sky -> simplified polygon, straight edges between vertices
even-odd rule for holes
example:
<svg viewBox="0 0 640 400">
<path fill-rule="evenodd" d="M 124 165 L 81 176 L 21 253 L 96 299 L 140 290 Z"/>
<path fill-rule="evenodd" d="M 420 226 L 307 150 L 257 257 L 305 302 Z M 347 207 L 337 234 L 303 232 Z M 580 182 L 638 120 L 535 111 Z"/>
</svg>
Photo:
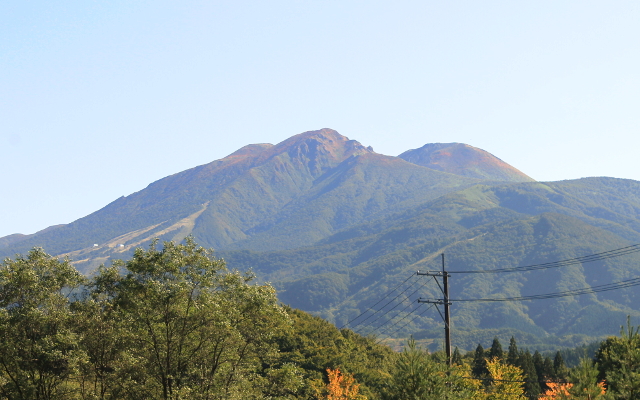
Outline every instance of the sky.
<svg viewBox="0 0 640 400">
<path fill-rule="evenodd" d="M 462 142 L 484 149 L 538 180 L 549 181 L 601 176 L 640 180 L 640 4 L 632 1 L 350 1 L 346 0 L 270 1 L 38 1 L 9 0 L 0 3 L 0 183 L 0 237 L 15 233 L 29 234 L 52 225 L 72 222 L 161 178 L 223 157 L 250 143 L 276 143 L 304 131 L 331 128 L 383 154 L 393 155 L 434 142 Z"/>
</svg>

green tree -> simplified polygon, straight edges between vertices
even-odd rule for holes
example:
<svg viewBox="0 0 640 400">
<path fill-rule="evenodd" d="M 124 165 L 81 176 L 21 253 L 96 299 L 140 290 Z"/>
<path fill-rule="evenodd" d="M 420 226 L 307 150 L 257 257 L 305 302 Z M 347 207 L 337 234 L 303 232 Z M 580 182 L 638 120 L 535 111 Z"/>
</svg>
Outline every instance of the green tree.
<svg viewBox="0 0 640 400">
<path fill-rule="evenodd" d="M 612 398 L 611 394 L 606 392 L 604 382 L 598 380 L 598 371 L 597 367 L 591 359 L 584 357 L 581 361 L 579 366 L 572 369 L 569 378 L 571 385 L 567 390 L 569 394 L 568 399 L 592 400 L 611 400 Z M 630 400 L 634 398 L 625 397 L 625 398 Z"/>
<path fill-rule="evenodd" d="M 563 358 L 560 352 L 561 351 L 557 351 L 553 361 L 554 373 L 554 378 L 561 380 L 566 379 L 568 376 L 568 370 L 566 366 Z"/>
<path fill-rule="evenodd" d="M 69 328 L 73 317 L 69 307 L 68 297 L 72 289 L 77 288 L 83 281 L 82 276 L 65 260 L 61 261 L 50 256 L 41 249 L 37 248 L 29 252 L 27 256 L 18 255 L 15 260 L 6 259 L 0 267 L 0 390 L 1 397 L 9 399 L 60 399 L 72 396 L 76 391 L 71 379 L 78 366 L 84 360 L 84 355 L 78 345 L 79 337 Z"/>
<path fill-rule="evenodd" d="M 545 373 L 544 377 L 549 378 L 554 378 L 555 374 L 555 371 L 554 364 L 550 357 L 546 356 L 544 359 L 543 370 Z"/>
<path fill-rule="evenodd" d="M 487 379 L 489 372 L 486 365 L 487 361 L 485 357 L 485 352 L 481 344 L 478 344 L 473 357 L 472 366 L 472 375 L 477 378 L 482 379 Z"/>
<path fill-rule="evenodd" d="M 462 355 L 461 354 L 458 348 L 459 347 L 455 347 L 454 351 L 452 355 L 452 364 L 455 365 L 463 365 Z"/>
<path fill-rule="evenodd" d="M 146 372 L 139 383 L 140 393 L 149 393 L 151 398 L 174 399 L 250 398 L 258 393 L 258 388 L 266 385 L 262 368 L 276 357 L 276 349 L 272 336 L 288 323 L 288 316 L 278 304 L 273 287 L 266 285 L 251 285 L 252 276 L 228 271 L 223 261 L 213 257 L 210 251 L 196 245 L 189 237 L 184 245 L 166 241 L 162 250 L 157 250 L 155 240 L 148 250 L 136 249 L 132 259 L 101 270 L 94 286 L 92 296 L 105 296 L 112 299 L 117 320 L 122 324 L 132 346 L 128 349 L 134 370 Z"/>
<path fill-rule="evenodd" d="M 545 392 L 548 388 L 545 382 L 550 379 L 553 379 L 554 375 L 554 371 L 552 361 L 547 357 L 543 358 L 539 351 L 535 351 L 533 357 L 533 362 L 536 372 L 537 379 L 540 387 L 541 392 Z"/>
<path fill-rule="evenodd" d="M 512 336 L 510 340 L 507 357 L 507 363 L 511 365 L 516 366 L 518 365 L 518 361 L 520 356 L 520 352 L 518 350 L 515 338 Z"/>
<path fill-rule="evenodd" d="M 488 359 L 492 359 L 497 358 L 501 360 L 504 358 L 504 353 L 502 349 L 501 343 L 497 337 L 494 337 L 491 348 L 490 349 L 488 353 Z"/>
<path fill-rule="evenodd" d="M 599 366 L 600 377 L 605 379 L 608 386 L 613 393 L 616 399 L 627 399 L 631 400 L 640 399 L 640 327 L 633 327 L 628 319 L 626 329 L 622 326 L 620 337 L 611 337 L 602 343 L 596 354 L 596 360 Z"/>
<path fill-rule="evenodd" d="M 523 386 L 527 397 L 530 399 L 537 399 L 541 392 L 540 386 L 538 382 L 538 377 L 534 363 L 533 358 L 528 350 L 520 355 L 518 362 L 523 374 L 525 382 Z"/>
<path fill-rule="evenodd" d="M 444 359 L 437 362 L 425 351 L 416 346 L 415 340 L 411 338 L 403 351 L 399 356 L 391 379 L 391 383 L 385 397 L 390 400 L 418 400 L 455 399 L 475 399 L 479 395 L 477 382 L 470 378 L 468 367 L 460 366 L 448 367 Z"/>
<path fill-rule="evenodd" d="M 86 362 L 81 364 L 77 379 L 82 399 L 143 399 L 153 397 L 153 392 L 149 391 L 147 381 L 151 380 L 140 359 L 135 357 L 130 350 L 136 346 L 134 338 L 127 325 L 128 320 L 119 311 L 112 300 L 115 293 L 106 286 L 119 280 L 118 270 L 101 268 L 97 278 L 92 280 L 80 299 L 70 304 L 76 316 L 73 324 L 76 331 L 82 333 L 80 343 L 87 356 Z"/>
</svg>

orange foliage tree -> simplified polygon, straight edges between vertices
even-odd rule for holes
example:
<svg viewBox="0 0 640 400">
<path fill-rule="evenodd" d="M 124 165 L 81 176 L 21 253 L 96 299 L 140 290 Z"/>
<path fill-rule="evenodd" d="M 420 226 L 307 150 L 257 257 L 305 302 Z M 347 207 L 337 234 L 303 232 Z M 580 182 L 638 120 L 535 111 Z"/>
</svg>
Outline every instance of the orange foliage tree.
<svg viewBox="0 0 640 400">
<path fill-rule="evenodd" d="M 547 382 L 548 389 L 544 394 L 540 396 L 538 400 L 554 400 L 577 399 L 585 399 L 589 400 L 594 399 L 606 398 L 606 388 L 604 382 L 596 382 L 597 391 L 593 393 L 586 388 L 582 388 L 582 392 L 575 393 L 572 389 L 574 385 L 571 383 L 563 383 Z"/>
<path fill-rule="evenodd" d="M 355 378 L 348 374 L 342 374 L 339 369 L 333 369 L 327 368 L 329 382 L 326 386 L 326 397 L 322 396 L 325 400 L 368 400 L 365 396 L 358 394 L 360 385 L 356 383 Z"/>
<path fill-rule="evenodd" d="M 570 383 L 547 382 L 546 384 L 548 388 L 546 392 L 539 397 L 539 400 L 556 400 L 564 398 L 570 398 L 569 389 L 574 385 Z"/>
<path fill-rule="evenodd" d="M 607 393 L 606 386 L 604 381 L 598 381 L 598 372 L 597 367 L 589 358 L 583 358 L 579 366 L 573 369 L 570 375 L 570 379 L 572 383 L 560 383 L 548 382 L 549 390 L 540 396 L 538 400 L 567 400 L 571 399 L 580 400 L 612 400 L 611 393 Z"/>
</svg>

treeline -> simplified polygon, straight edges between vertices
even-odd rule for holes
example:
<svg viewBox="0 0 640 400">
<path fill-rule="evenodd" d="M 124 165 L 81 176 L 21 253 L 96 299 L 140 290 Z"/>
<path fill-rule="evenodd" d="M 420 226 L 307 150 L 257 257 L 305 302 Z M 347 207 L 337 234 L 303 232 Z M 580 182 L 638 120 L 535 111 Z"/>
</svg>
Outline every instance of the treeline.
<svg viewBox="0 0 640 400">
<path fill-rule="evenodd" d="M 544 357 L 536 350 L 532 356 L 529 350 L 520 351 L 517 346 L 516 340 L 512 337 L 507 351 L 503 351 L 499 338 L 495 337 L 490 348 L 486 352 L 480 343 L 474 352 L 468 353 L 466 357 L 469 360 L 473 376 L 477 379 L 487 382 L 492 381 L 486 364 L 491 360 L 497 360 L 520 369 L 523 377 L 523 389 L 529 398 L 535 399 L 549 388 L 548 382 L 556 382 L 565 381 L 568 377 L 568 370 L 559 351 L 554 358 Z M 456 350 L 452 361 L 457 364 L 462 364 L 462 358 Z"/>
<path fill-rule="evenodd" d="M 479 344 L 476 350 L 462 355 L 456 347 L 452 357 L 452 365 L 448 366 L 442 352 L 431 354 L 416 347 L 415 341 L 411 339 L 407 347 L 395 362 L 391 379 L 393 390 L 384 397 L 392 399 L 461 399 L 465 398 L 494 400 L 501 399 L 542 400 L 565 399 L 611 400 L 629 400 L 640 399 L 640 327 L 632 327 L 629 322 L 618 337 L 611 337 L 599 344 L 594 357 L 583 356 L 578 365 L 572 368 L 566 366 L 560 351 L 553 358 L 542 355 L 537 351 L 532 354 L 527 350 L 519 350 L 515 339 L 511 338 L 508 350 L 504 351 L 499 340 L 495 337 L 490 348 L 486 350 Z"/>
<path fill-rule="evenodd" d="M 253 275 L 228 270 L 223 261 L 188 238 L 184 244 L 166 242 L 160 250 L 155 242 L 147 250 L 137 249 L 131 260 L 101 267 L 91 278 L 84 277 L 66 260 L 59 260 L 38 249 L 3 262 L 0 268 L 0 399 L 301 399 L 417 400 L 422 399 L 640 399 L 640 333 L 629 325 L 621 334 L 600 344 L 595 359 L 584 359 L 578 367 L 568 369 L 559 353 L 552 359 L 537 352 L 520 351 L 514 338 L 505 352 L 496 338 L 488 350 L 481 347 L 464 355 L 456 350 L 450 367 L 441 353 L 430 353 L 417 347 L 413 339 L 402 353 L 395 353 L 372 337 L 363 337 L 347 329 L 339 330 L 322 319 L 280 304 L 271 285 L 253 283 Z"/>
<path fill-rule="evenodd" d="M 162 250 L 154 244 L 147 250 L 138 249 L 131 260 L 100 268 L 92 278 L 83 277 L 68 261 L 55 259 L 40 249 L 3 261 L 0 270 L 0 399 L 314 399 L 326 392 L 327 368 L 339 369 L 358 377 L 360 395 L 375 398 L 388 373 L 394 354 L 390 349 L 346 330 L 342 332 L 319 318 L 279 305 L 272 286 L 254 284 L 252 275 L 227 270 L 224 262 L 189 239 L 185 244 L 164 243 Z"/>
</svg>

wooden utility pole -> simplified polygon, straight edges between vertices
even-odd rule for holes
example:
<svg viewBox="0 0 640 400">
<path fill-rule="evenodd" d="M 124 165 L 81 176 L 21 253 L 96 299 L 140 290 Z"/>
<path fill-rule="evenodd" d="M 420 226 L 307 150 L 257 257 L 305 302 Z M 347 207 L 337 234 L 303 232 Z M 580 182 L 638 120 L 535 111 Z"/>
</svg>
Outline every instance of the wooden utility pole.
<svg viewBox="0 0 640 400">
<path fill-rule="evenodd" d="M 438 305 L 444 305 L 444 314 L 443 318 L 445 326 L 445 350 L 449 366 L 451 366 L 452 362 L 451 340 L 450 317 L 450 307 L 451 303 L 449 300 L 449 286 L 448 279 L 450 275 L 446 272 L 445 265 L 445 256 L 443 252 L 441 255 L 442 263 L 442 272 L 417 272 L 417 275 L 430 276 L 434 277 L 443 295 L 443 300 L 423 300 L 422 298 L 418 299 L 418 303 L 428 303 Z M 443 282 L 442 287 L 436 278 L 439 276 L 443 277 Z"/>
<path fill-rule="evenodd" d="M 449 274 L 446 273 L 445 266 L 445 256 L 442 252 L 442 265 L 443 287 L 444 302 L 445 336 L 445 344 L 447 359 L 450 366 L 452 362 L 451 340 L 450 329 L 450 304 L 449 299 L 448 282 Z"/>
</svg>

